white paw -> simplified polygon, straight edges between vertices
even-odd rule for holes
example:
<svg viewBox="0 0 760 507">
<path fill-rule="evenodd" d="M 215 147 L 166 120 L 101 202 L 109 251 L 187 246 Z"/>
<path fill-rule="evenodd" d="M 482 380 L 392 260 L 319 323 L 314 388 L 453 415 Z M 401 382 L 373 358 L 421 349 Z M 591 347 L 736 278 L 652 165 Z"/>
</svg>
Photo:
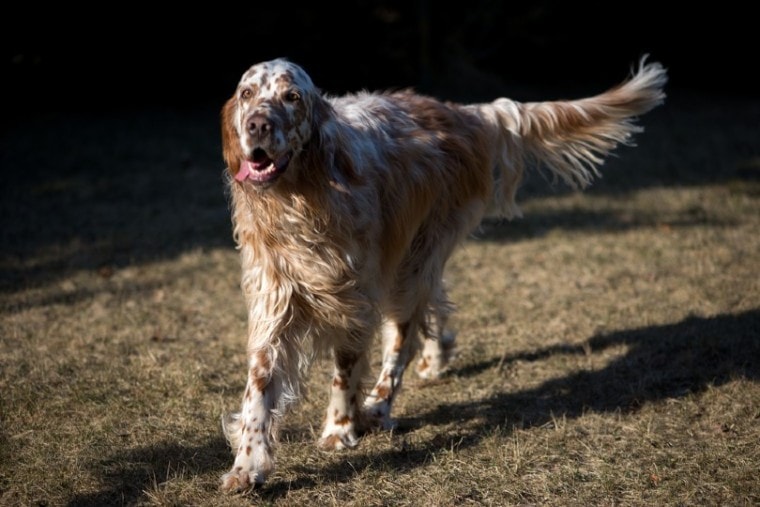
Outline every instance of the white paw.
<svg viewBox="0 0 760 507">
<path fill-rule="evenodd" d="M 266 476 L 261 472 L 246 471 L 239 467 L 235 467 L 234 469 L 222 476 L 220 489 L 225 492 L 232 493 L 244 491 L 263 484 L 266 480 Z"/>
<path fill-rule="evenodd" d="M 425 380 L 429 380 L 439 378 L 441 374 L 440 368 L 433 362 L 432 358 L 423 355 L 418 361 L 415 368 L 418 377 Z"/>
<path fill-rule="evenodd" d="M 359 442 L 359 440 L 354 430 L 349 430 L 347 431 L 342 428 L 334 428 L 329 430 L 325 430 L 318 442 L 318 447 L 324 450 L 342 450 L 348 448 L 353 448 L 357 446 Z"/>
<path fill-rule="evenodd" d="M 457 356 L 456 343 L 456 333 L 448 331 L 441 336 L 440 341 L 429 340 L 425 342 L 425 347 L 420 358 L 417 363 L 415 369 L 417 376 L 425 380 L 431 380 L 439 378 L 447 371 L 449 363 Z"/>
<path fill-rule="evenodd" d="M 390 416 L 390 406 L 387 401 L 384 400 L 376 403 L 365 403 L 364 410 L 364 419 L 367 429 L 378 429 L 388 431 L 395 429 L 397 427 L 397 423 Z"/>
</svg>

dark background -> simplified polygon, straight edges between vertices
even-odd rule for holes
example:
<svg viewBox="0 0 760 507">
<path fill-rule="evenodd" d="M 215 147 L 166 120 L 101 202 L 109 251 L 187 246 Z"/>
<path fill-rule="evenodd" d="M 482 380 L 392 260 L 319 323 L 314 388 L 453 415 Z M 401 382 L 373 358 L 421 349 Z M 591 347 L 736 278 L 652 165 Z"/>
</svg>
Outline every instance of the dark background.
<svg viewBox="0 0 760 507">
<path fill-rule="evenodd" d="M 490 101 L 503 95 L 519 101 L 585 97 L 621 82 L 644 53 L 666 65 L 669 75 L 666 104 L 640 119 L 647 132 L 637 138 L 637 148 L 621 150 L 604 165 L 605 177 L 596 181 L 589 192 L 627 192 L 654 186 L 706 185 L 728 181 L 753 182 L 760 179 L 760 103 L 755 15 L 724 2 L 711 8 L 674 8 L 650 1 L 593 4 L 547 0 L 512 2 L 469 0 L 464 5 L 428 1 L 355 1 L 335 3 L 249 2 L 183 4 L 181 8 L 158 4 L 107 2 L 76 9 L 69 3 L 11 5 L 0 17 L 2 58 L 0 84 L 0 294 L 58 279 L 75 269 L 104 269 L 107 273 L 122 266 L 175 256 L 194 248 L 232 247 L 229 211 L 224 188 L 219 112 L 245 70 L 258 61 L 283 56 L 302 64 L 326 93 L 408 87 L 448 100 Z M 567 220 L 552 216 L 512 223 L 503 233 L 511 236 L 548 229 L 547 222 Z M 537 176 L 528 178 L 519 192 L 521 202 L 533 195 L 559 192 Z M 595 227 L 606 220 L 589 216 L 583 226 Z"/>
<path fill-rule="evenodd" d="M 64 4 L 48 6 L 26 4 L 3 16 L 3 99 L 6 112 L 73 108 L 106 109 L 157 106 L 181 107 L 221 103 L 233 90 L 240 75 L 253 63 L 283 55 L 303 65 L 323 91 L 335 94 L 362 89 L 410 87 L 448 99 L 468 100 L 523 90 L 526 99 L 545 90 L 588 91 L 589 86 L 605 87 L 624 78 L 634 62 L 647 53 L 670 69 L 670 88 L 742 96 L 758 96 L 756 22 L 749 8 L 711 2 L 705 7 L 674 8 L 663 2 L 607 2 L 598 4 L 545 0 L 526 2 L 475 0 L 448 5 L 430 0 L 400 1 L 355 1 L 339 2 L 241 2 L 236 4 L 207 2 L 180 8 L 160 4 L 104 3 L 83 9 Z"/>
</svg>

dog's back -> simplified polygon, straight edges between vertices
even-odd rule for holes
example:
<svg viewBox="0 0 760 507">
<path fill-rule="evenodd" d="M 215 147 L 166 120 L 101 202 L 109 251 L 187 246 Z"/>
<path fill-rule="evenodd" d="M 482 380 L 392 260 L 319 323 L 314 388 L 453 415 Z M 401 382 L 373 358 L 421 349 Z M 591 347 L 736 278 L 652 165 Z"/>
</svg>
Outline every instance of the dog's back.
<svg viewBox="0 0 760 507">
<path fill-rule="evenodd" d="M 325 126 L 341 144 L 340 151 L 355 169 L 362 184 L 356 185 L 351 191 L 368 193 L 367 199 L 378 204 L 361 212 L 370 213 L 381 225 L 377 232 L 376 245 L 383 251 L 378 275 L 387 281 L 397 278 L 401 263 L 417 267 L 433 254 L 447 257 L 456 242 L 477 224 L 493 192 L 493 136 L 478 111 L 451 105 L 407 91 L 386 94 L 366 93 L 333 99 L 335 125 Z"/>
<path fill-rule="evenodd" d="M 630 144 L 633 134 L 642 131 L 633 120 L 662 103 L 665 96 L 662 89 L 667 79 L 665 71 L 659 63 L 646 64 L 642 59 L 639 68 L 629 80 L 597 96 L 577 100 L 522 103 L 503 98 L 484 104 L 463 105 L 446 103 L 408 91 L 387 94 L 363 93 L 331 99 L 339 125 L 336 134 L 343 142 L 342 150 L 363 178 L 371 181 L 368 190 L 378 192 L 376 197 L 382 213 L 382 238 L 386 249 L 383 273 L 391 275 L 418 232 L 441 238 L 449 235 L 436 229 L 458 230 L 458 240 L 479 222 L 483 210 L 492 198 L 506 217 L 511 218 L 521 214 L 514 199 L 527 167 L 545 168 L 571 186 L 583 188 L 591 183 L 605 157 L 620 144 Z"/>
</svg>

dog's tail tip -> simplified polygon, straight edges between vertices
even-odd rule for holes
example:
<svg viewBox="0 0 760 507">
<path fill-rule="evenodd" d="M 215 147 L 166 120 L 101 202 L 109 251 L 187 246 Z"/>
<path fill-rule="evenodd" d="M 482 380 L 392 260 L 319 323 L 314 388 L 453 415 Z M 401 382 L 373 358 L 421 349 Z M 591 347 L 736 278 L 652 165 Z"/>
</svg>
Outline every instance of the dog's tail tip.
<svg viewBox="0 0 760 507">
<path fill-rule="evenodd" d="M 656 92 L 658 102 L 660 103 L 664 100 L 666 96 L 664 88 L 669 79 L 668 70 L 663 64 L 658 61 L 650 61 L 650 55 L 647 53 L 641 56 L 636 66 L 632 66 L 630 73 L 630 78 L 622 85 L 624 86 L 639 89 L 651 90 Z"/>
<path fill-rule="evenodd" d="M 651 60 L 651 54 L 647 53 L 643 53 L 639 58 L 637 67 L 632 69 L 632 75 L 642 71 L 655 72 L 667 74 L 667 70 L 661 62 Z"/>
</svg>

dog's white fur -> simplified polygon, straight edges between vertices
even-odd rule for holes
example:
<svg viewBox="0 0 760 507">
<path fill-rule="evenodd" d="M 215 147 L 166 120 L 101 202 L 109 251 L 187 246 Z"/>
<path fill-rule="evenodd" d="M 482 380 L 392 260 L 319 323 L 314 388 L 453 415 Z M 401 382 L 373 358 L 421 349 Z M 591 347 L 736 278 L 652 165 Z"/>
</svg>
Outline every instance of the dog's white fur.
<svg viewBox="0 0 760 507">
<path fill-rule="evenodd" d="M 521 103 L 502 98 L 490 103 L 463 105 L 443 102 L 409 91 L 328 97 L 320 93 L 302 68 L 282 58 L 254 65 L 244 75 L 222 112 L 223 153 L 228 169 L 234 231 L 242 262 L 242 290 L 248 310 L 248 372 L 241 412 L 225 418 L 224 429 L 235 456 L 234 466 L 222 479 L 222 490 L 240 490 L 265 481 L 274 466 L 273 452 L 277 421 L 290 403 L 299 400 L 305 373 L 314 353 L 325 352 L 334 357 L 334 375 L 320 445 L 328 450 L 356 446 L 360 432 L 371 427 L 391 428 L 390 411 L 406 368 L 421 348 L 417 371 L 427 379 L 441 374 L 453 350 L 453 334 L 444 331 L 451 308 L 441 279 L 445 264 L 457 244 L 478 224 L 491 200 L 496 201 L 508 218 L 520 215 L 514 197 L 526 168 L 543 166 L 572 186 L 585 187 L 593 178 L 605 155 L 641 130 L 632 120 L 663 102 L 666 73 L 661 64 L 641 62 L 628 81 L 597 96 L 571 101 Z M 383 343 L 382 370 L 374 387 L 365 395 L 361 383 L 367 371 L 370 344 L 379 330 Z"/>
</svg>

